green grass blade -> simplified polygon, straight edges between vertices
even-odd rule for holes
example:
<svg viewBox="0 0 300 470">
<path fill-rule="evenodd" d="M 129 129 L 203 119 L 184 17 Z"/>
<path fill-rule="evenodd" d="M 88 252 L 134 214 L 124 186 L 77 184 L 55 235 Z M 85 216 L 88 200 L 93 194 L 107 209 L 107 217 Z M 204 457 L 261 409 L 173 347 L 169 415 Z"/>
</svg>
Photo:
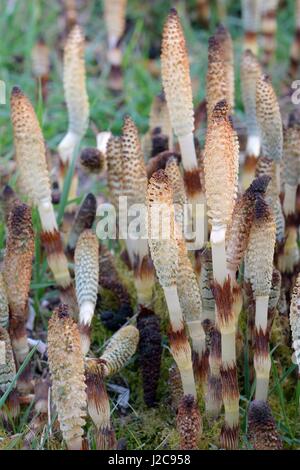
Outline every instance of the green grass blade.
<svg viewBox="0 0 300 470">
<path fill-rule="evenodd" d="M 16 383 L 18 378 L 22 373 L 28 364 L 29 362 L 36 350 L 38 345 L 37 345 L 33 347 L 33 348 L 28 354 L 16 374 L 12 382 L 6 391 L 3 395 L 0 400 L 0 409 L 2 408 L 5 403 L 6 400 L 10 393 L 13 389 Z"/>
</svg>

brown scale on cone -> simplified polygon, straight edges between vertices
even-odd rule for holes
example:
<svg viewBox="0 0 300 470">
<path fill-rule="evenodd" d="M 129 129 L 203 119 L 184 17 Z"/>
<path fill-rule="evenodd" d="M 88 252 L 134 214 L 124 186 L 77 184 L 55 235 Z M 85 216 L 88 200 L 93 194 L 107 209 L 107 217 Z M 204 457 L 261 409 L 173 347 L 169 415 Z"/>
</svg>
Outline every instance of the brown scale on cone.
<svg viewBox="0 0 300 470">
<path fill-rule="evenodd" d="M 206 195 L 208 207 L 208 215 L 212 224 L 226 225 L 230 222 L 235 201 L 237 189 L 237 178 L 239 149 L 238 145 L 237 136 L 233 129 L 231 121 L 228 117 L 228 106 L 225 100 L 217 103 L 215 107 L 208 127 L 204 152 L 204 162 L 205 184 Z M 216 186 L 216 181 L 222 181 L 222 184 Z"/>
<path fill-rule="evenodd" d="M 229 226 L 226 235 L 226 244 L 227 266 L 233 273 L 237 271 L 244 256 L 248 243 L 250 231 L 254 216 L 255 202 L 257 198 L 262 196 L 265 192 L 270 179 L 268 176 L 262 176 L 254 180 L 254 181 L 241 197 L 237 199 L 233 212 L 231 224 Z"/>
<path fill-rule="evenodd" d="M 261 2 L 261 33 L 263 56 L 262 61 L 265 66 L 268 66 L 273 59 L 276 48 L 276 41 L 277 21 L 276 17 L 279 0 L 270 0 L 267 2 Z"/>
<path fill-rule="evenodd" d="M 187 135 L 193 132 L 194 128 L 194 116 L 192 96 L 192 90 L 189 66 L 189 60 L 183 30 L 176 10 L 173 7 L 170 12 L 164 26 L 163 32 L 161 54 L 161 61 L 162 81 L 170 116 L 171 123 L 175 133 L 178 137 Z"/>
<path fill-rule="evenodd" d="M 111 136 L 107 144 L 107 180 L 110 196 L 112 202 L 116 207 L 118 206 L 119 198 L 123 193 L 123 172 L 122 139 L 121 137 L 117 137 Z"/>
<path fill-rule="evenodd" d="M 31 209 L 23 203 L 15 205 L 9 216 L 8 225 L 8 235 L 6 245 L 6 251 L 4 261 L 4 272 L 3 272 L 10 312 L 10 331 L 12 338 L 13 347 L 18 362 L 22 362 L 29 351 L 25 326 L 27 315 L 27 306 L 32 269 L 32 264 L 34 253 L 34 234 L 31 216 Z"/>
<path fill-rule="evenodd" d="M 202 420 L 197 403 L 195 399 L 192 395 L 184 395 L 179 404 L 177 414 L 176 422 L 176 426 L 180 436 L 180 450 L 196 450 L 198 447 L 198 440 L 202 432 Z"/>
<path fill-rule="evenodd" d="M 227 88 L 225 68 L 221 45 L 219 40 L 216 35 L 209 38 L 208 49 L 208 68 L 206 78 L 206 85 L 207 107 L 207 121 L 209 125 L 214 109 L 217 103 L 227 98 Z"/>
<path fill-rule="evenodd" d="M 225 77 L 226 87 L 226 99 L 228 103 L 229 107 L 229 114 L 232 114 L 234 110 L 234 103 L 235 99 L 234 94 L 234 59 L 233 44 L 232 39 L 230 33 L 226 27 L 221 24 L 217 29 L 215 35 L 220 44 L 222 56 L 224 64 Z"/>
<path fill-rule="evenodd" d="M 158 383 L 160 375 L 160 369 L 162 349 L 162 339 L 160 329 L 160 321 L 158 316 L 152 311 L 141 306 L 137 321 L 137 326 L 140 335 L 140 339 L 138 348 L 139 356 L 139 360 L 142 372 L 143 381 L 144 399 L 145 402 L 148 407 L 153 407 L 156 403 L 156 395 Z"/>
<path fill-rule="evenodd" d="M 96 148 L 90 147 L 83 149 L 80 155 L 80 165 L 90 173 L 94 173 L 96 174 L 100 173 L 103 169 L 105 164 L 105 158 L 103 154 Z"/>
<path fill-rule="evenodd" d="M 276 94 L 273 88 L 270 77 L 267 75 L 262 75 L 257 79 L 256 90 L 256 101 L 257 121 L 260 129 L 262 150 L 262 156 L 271 159 L 277 164 L 279 163 L 282 158 L 283 146 L 283 135 L 281 114 Z"/>
<path fill-rule="evenodd" d="M 248 414 L 248 438 L 250 442 L 255 450 L 281 450 L 283 446 L 282 440 L 277 430 L 275 421 L 269 406 L 265 401 L 255 400 L 250 403 Z"/>
<path fill-rule="evenodd" d="M 84 362 L 81 347 L 80 337 L 77 325 L 69 315 L 67 306 L 62 304 L 55 311 L 49 321 L 48 328 L 48 354 L 52 385 L 52 397 L 58 413 L 58 419 L 63 436 L 69 450 L 80 450 L 82 446 L 83 427 L 85 423 L 85 411 L 87 399 L 84 372 Z"/>
<path fill-rule="evenodd" d="M 82 202 L 75 216 L 71 230 L 69 236 L 67 248 L 67 252 L 73 257 L 75 248 L 79 237 L 82 232 L 87 229 L 91 229 L 95 220 L 97 203 L 95 197 L 92 193 L 88 193 Z"/>
</svg>

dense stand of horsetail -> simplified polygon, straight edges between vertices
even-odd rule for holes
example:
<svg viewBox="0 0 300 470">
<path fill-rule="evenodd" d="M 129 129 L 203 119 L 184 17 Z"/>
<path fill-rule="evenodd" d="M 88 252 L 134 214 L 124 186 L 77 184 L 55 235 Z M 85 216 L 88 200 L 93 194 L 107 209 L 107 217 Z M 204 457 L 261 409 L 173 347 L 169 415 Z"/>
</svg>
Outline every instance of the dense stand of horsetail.
<svg viewBox="0 0 300 470">
<path fill-rule="evenodd" d="M 143 19 L 129 20 L 132 0 L 103 0 L 101 12 L 102 36 L 88 23 L 97 24 L 97 18 L 92 18 L 86 1 L 62 1 L 56 42 L 61 108 L 65 118 L 58 134 L 48 141 L 47 119 L 56 119 L 52 108 L 53 56 L 46 34 L 35 39 L 29 55 L 31 86 L 27 89 L 19 64 L 19 82 L 7 89 L 11 146 L 0 163 L 1 237 L 0 279 L 0 448 L 89 450 L 146 449 L 182 450 L 221 449 L 275 450 L 299 447 L 300 347 L 300 188 L 300 114 L 292 95 L 300 61 L 300 1 L 293 2 L 293 34 L 289 43 L 278 44 L 279 19 L 287 2 L 254 0 L 178 2 L 165 14 L 140 77 L 126 76 L 139 44 L 154 26 L 157 2 L 139 3 Z M 144 92 L 138 82 L 149 78 L 157 85 L 149 90 L 147 118 L 141 127 L 138 111 L 133 113 L 129 102 Z M 98 70 L 91 58 L 94 53 L 101 65 L 101 82 L 111 99 L 106 105 L 105 94 L 95 94 L 89 80 Z M 286 47 L 286 64 L 282 80 L 274 75 L 277 47 Z M 197 57 L 189 49 L 202 49 L 201 75 L 196 84 L 193 69 Z M 119 118 L 118 130 L 104 118 L 105 113 Z M 238 29 L 232 20 L 232 3 L 238 4 Z M 102 117 L 97 115 L 98 106 L 103 106 Z M 193 35 L 193 27 L 203 35 Z"/>
</svg>

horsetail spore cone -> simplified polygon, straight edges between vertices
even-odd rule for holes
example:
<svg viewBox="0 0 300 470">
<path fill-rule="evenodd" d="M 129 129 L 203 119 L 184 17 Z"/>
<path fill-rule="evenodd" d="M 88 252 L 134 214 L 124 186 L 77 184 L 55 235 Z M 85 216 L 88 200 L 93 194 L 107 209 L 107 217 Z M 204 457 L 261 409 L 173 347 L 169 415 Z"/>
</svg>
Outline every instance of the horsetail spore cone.
<svg viewBox="0 0 300 470">
<path fill-rule="evenodd" d="M 122 327 L 122 328 L 115 333 L 110 339 L 100 359 L 100 360 L 103 365 L 104 375 L 107 376 L 113 375 L 121 370 L 136 351 L 138 345 L 139 339 L 139 330 L 132 325 Z"/>
<path fill-rule="evenodd" d="M 193 267 L 189 258 L 186 246 L 184 240 L 178 240 L 179 251 L 178 249 L 179 258 L 177 280 L 179 299 L 183 314 L 189 333 L 192 343 L 192 347 L 194 359 L 194 372 L 202 384 L 205 383 L 208 372 L 208 356 L 206 352 L 206 348 L 205 333 L 202 324 L 203 319 L 202 314 L 202 304 L 199 286 L 197 280 Z"/>
<path fill-rule="evenodd" d="M 260 134 L 257 121 L 256 108 L 256 87 L 257 81 L 262 74 L 260 65 L 257 58 L 250 50 L 246 50 L 243 54 L 241 64 L 241 83 L 243 103 L 245 111 L 246 124 L 247 130 L 247 136 L 246 157 L 250 158 L 253 157 L 258 158 L 260 151 Z"/>
<path fill-rule="evenodd" d="M 212 225 L 211 238 L 213 262 L 214 277 L 219 283 L 223 283 L 227 276 L 225 248 L 225 236 L 227 226 L 231 219 L 237 191 L 237 182 L 238 160 L 239 149 L 236 134 L 228 117 L 228 106 L 225 100 L 218 102 L 214 109 L 207 133 L 204 154 L 205 185 L 208 208 L 208 216 Z M 223 183 L 217 185 L 216 181 Z"/>
<path fill-rule="evenodd" d="M 11 109 L 17 165 L 20 172 L 20 177 L 22 181 L 22 187 L 26 189 L 26 193 L 37 207 L 39 212 L 43 231 L 41 237 L 44 244 L 47 255 L 48 263 L 59 286 L 63 288 L 69 287 L 71 283 L 71 279 L 68 269 L 67 260 L 64 254 L 61 240 L 51 200 L 51 192 L 49 175 L 46 160 L 46 152 L 44 140 L 41 129 L 33 108 L 29 100 L 18 87 L 14 87 L 11 96 Z"/>
<path fill-rule="evenodd" d="M 229 226 L 226 236 L 226 244 L 227 266 L 232 278 L 235 279 L 236 273 L 243 259 L 248 243 L 252 222 L 254 218 L 255 202 L 258 197 L 263 197 L 271 177 L 265 176 L 257 177 L 241 197 L 240 196 L 236 202 L 233 213 L 231 223 Z"/>
<path fill-rule="evenodd" d="M 210 238 L 212 249 L 213 272 L 214 278 L 214 295 L 216 302 L 216 318 L 217 326 L 221 332 L 222 365 L 221 369 L 222 387 L 222 394 L 225 407 L 225 423 L 221 432 L 221 441 L 223 446 L 228 449 L 236 448 L 238 444 L 239 412 L 239 396 L 237 380 L 235 343 L 236 327 L 240 304 L 239 300 L 240 294 L 238 287 L 230 282 L 227 271 L 225 243 L 226 231 L 232 215 L 237 189 L 238 158 L 239 150 L 236 133 L 228 116 L 228 106 L 225 99 L 215 106 L 208 128 L 205 146 L 204 157 L 205 184 L 208 207 L 208 215 L 211 221 L 212 229 Z"/>
<path fill-rule="evenodd" d="M 80 27 L 77 24 L 71 31 L 67 39 L 64 50 L 64 92 L 68 110 L 68 115 L 69 121 L 68 132 L 58 146 L 58 150 L 63 164 L 70 164 L 75 149 L 79 144 L 87 129 L 89 116 L 89 106 L 85 80 L 84 47 L 84 37 Z"/>
<path fill-rule="evenodd" d="M 140 338 L 138 350 L 139 354 L 139 360 L 141 368 L 143 380 L 144 400 L 148 407 L 153 407 L 156 403 L 156 395 L 160 371 L 162 348 L 162 338 L 160 330 L 160 318 L 152 311 L 141 306 L 137 320 L 137 327 L 140 334 Z"/>
<path fill-rule="evenodd" d="M 256 399 L 267 400 L 268 391 L 269 375 L 271 364 L 268 348 L 269 339 L 267 330 L 268 322 L 268 305 L 272 279 L 273 267 L 273 260 L 275 241 L 275 232 L 276 228 L 273 214 L 268 205 L 263 198 L 258 198 L 256 202 L 254 221 L 251 228 L 247 253 L 246 256 L 246 264 L 247 274 L 251 283 L 255 300 L 255 342 L 254 365 L 256 373 Z"/>
<path fill-rule="evenodd" d="M 211 118 L 215 107 L 217 103 L 221 101 L 226 99 L 227 95 L 227 88 L 225 68 L 224 62 L 224 58 L 222 52 L 222 47 L 218 38 L 215 35 L 209 38 L 208 47 L 208 68 L 206 78 L 206 85 L 207 107 L 207 119 L 209 124 Z"/>
<path fill-rule="evenodd" d="M 90 342 L 89 335 L 87 331 L 91 324 L 97 299 L 99 271 L 99 243 L 95 234 L 90 230 L 85 230 L 80 236 L 77 243 L 75 251 L 75 273 L 76 291 L 79 310 L 79 327 L 81 334 L 82 345 L 83 353 L 85 354 L 89 351 Z"/>
<path fill-rule="evenodd" d="M 69 317 L 68 306 L 61 304 L 53 314 L 49 321 L 48 332 L 48 352 L 49 362 L 52 384 L 52 398 L 57 410 L 60 427 L 65 441 L 69 450 L 81 450 L 82 446 L 83 427 L 85 423 L 86 407 L 87 401 L 84 371 L 84 363 L 79 332 L 76 324 L 73 319 Z"/>
<path fill-rule="evenodd" d="M 279 164 L 282 158 L 283 146 L 283 134 L 282 121 L 278 101 L 269 76 L 267 75 L 262 75 L 257 79 L 256 86 L 256 101 L 257 121 L 260 129 L 262 152 L 262 156 L 272 160 L 277 164 Z"/>
<path fill-rule="evenodd" d="M 16 374 L 16 368 L 10 338 L 8 333 L 6 329 L 0 326 L 0 395 L 4 394 L 12 383 L 14 378 Z"/>
<path fill-rule="evenodd" d="M 176 421 L 177 429 L 179 433 L 180 437 L 180 450 L 196 450 L 198 447 L 198 440 L 200 437 L 202 430 L 202 421 L 198 406 L 195 398 L 191 395 L 184 395 L 180 401 L 178 408 L 177 416 Z"/>
<path fill-rule="evenodd" d="M 282 440 L 277 430 L 275 421 L 268 403 L 261 400 L 255 400 L 250 403 L 248 414 L 248 437 L 250 442 L 255 450 L 281 450 L 283 446 Z"/>
<path fill-rule="evenodd" d="M 184 321 L 182 311 L 179 300 L 177 286 L 177 276 L 179 255 L 178 251 L 177 232 L 173 202 L 173 194 L 171 184 L 164 170 L 160 170 L 153 174 L 150 180 L 147 193 L 149 242 L 150 251 L 159 281 L 163 289 L 168 308 L 171 326 L 170 336 L 171 351 L 180 371 L 182 377 L 183 387 L 186 394 L 196 395 L 192 364 L 191 351 L 187 336 L 184 330 Z M 157 216 L 161 219 L 162 215 L 159 210 L 162 208 L 167 209 L 168 213 L 163 225 L 158 223 Z M 164 236 L 164 230 L 167 230 L 168 236 Z"/>
<path fill-rule="evenodd" d="M 300 307 L 299 309 L 300 301 L 300 273 L 297 277 L 295 285 L 293 290 L 290 307 L 290 314 L 289 316 L 293 343 L 292 343 L 295 353 L 295 357 L 298 368 L 298 375 L 300 378 Z"/>
<path fill-rule="evenodd" d="M 22 363 L 29 351 L 25 324 L 27 319 L 27 306 L 32 270 L 32 264 L 34 253 L 34 234 L 31 215 L 31 209 L 23 203 L 19 203 L 14 206 L 10 214 L 8 222 L 8 236 L 6 246 L 6 251 L 4 261 L 4 278 L 10 311 L 10 322 L 9 326 L 12 339 L 13 348 L 18 362 Z"/>
<path fill-rule="evenodd" d="M 193 135 L 194 129 L 194 114 L 192 96 L 192 89 L 189 68 L 189 60 L 183 30 L 177 13 L 175 9 L 171 9 L 164 26 L 162 42 L 161 62 L 162 80 L 172 126 L 175 134 L 178 138 L 182 157 L 182 161 L 185 172 L 185 180 L 187 193 L 188 197 L 191 201 L 198 198 L 201 192 L 201 185 L 199 176 L 198 167 Z"/>
</svg>

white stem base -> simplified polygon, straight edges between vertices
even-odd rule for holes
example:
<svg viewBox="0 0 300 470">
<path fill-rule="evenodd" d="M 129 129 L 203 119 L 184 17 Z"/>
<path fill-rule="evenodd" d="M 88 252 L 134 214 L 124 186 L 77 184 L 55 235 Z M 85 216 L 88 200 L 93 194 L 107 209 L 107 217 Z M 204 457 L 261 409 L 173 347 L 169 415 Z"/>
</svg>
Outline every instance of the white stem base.
<svg viewBox="0 0 300 470">
<path fill-rule="evenodd" d="M 184 396 L 189 394 L 195 397 L 197 396 L 193 371 L 192 367 L 191 369 L 186 369 L 182 370 L 179 369 L 182 382 Z"/>
<path fill-rule="evenodd" d="M 236 334 L 235 329 L 230 332 L 224 334 L 222 331 L 221 337 L 221 341 L 222 361 L 222 365 L 227 365 L 225 364 L 231 365 L 236 363 Z"/>
<path fill-rule="evenodd" d="M 259 157 L 260 153 L 260 149 L 261 145 L 260 138 L 258 135 L 249 135 L 247 141 L 246 151 L 246 155 L 253 156 L 257 158 Z"/>
<path fill-rule="evenodd" d="M 80 307 L 79 317 L 80 323 L 82 323 L 84 325 L 90 325 L 94 314 L 95 305 L 93 302 L 89 301 L 84 301 Z"/>
<path fill-rule="evenodd" d="M 101 132 L 97 134 L 96 138 L 97 144 L 97 148 L 102 154 L 106 155 L 107 148 L 107 144 L 109 140 L 112 135 L 111 132 L 110 132 L 104 131 L 106 132 Z"/>
<path fill-rule="evenodd" d="M 0 366 L 6 364 L 6 344 L 4 340 L 0 341 Z"/>
<path fill-rule="evenodd" d="M 80 143 L 81 137 L 77 134 L 71 131 L 68 131 L 58 146 L 58 151 L 61 159 L 64 164 L 70 163 L 72 160 L 73 154 L 76 147 Z"/>
<path fill-rule="evenodd" d="M 171 286 L 169 287 L 163 287 L 163 289 L 168 309 L 171 323 L 173 331 L 176 332 L 182 329 L 184 323 L 183 316 L 180 304 L 177 290 L 177 286 Z"/>
<path fill-rule="evenodd" d="M 292 186 L 286 183 L 284 186 L 285 190 L 284 200 L 283 205 L 283 210 L 285 215 L 287 216 L 291 214 L 294 214 L 296 209 L 296 200 L 297 186 Z"/>
<path fill-rule="evenodd" d="M 225 242 L 226 228 L 225 226 L 213 226 L 211 232 L 210 239 L 212 251 L 213 273 L 214 279 L 222 286 L 227 277 L 227 270 Z"/>
<path fill-rule="evenodd" d="M 268 396 L 269 382 L 269 375 L 266 377 L 256 377 L 256 385 L 255 398 L 256 400 L 260 400 L 267 401 Z"/>
<path fill-rule="evenodd" d="M 51 232 L 55 230 L 58 230 L 57 223 L 53 207 L 51 200 L 41 200 L 38 205 L 38 209 L 41 221 L 41 224 L 44 232 Z"/>
<path fill-rule="evenodd" d="M 192 171 L 199 167 L 198 166 L 195 148 L 194 142 L 194 138 L 193 133 L 183 136 L 179 136 L 178 138 L 181 154 L 183 167 L 185 171 Z"/>
<path fill-rule="evenodd" d="M 198 321 L 185 322 L 187 323 L 188 330 L 192 341 L 193 350 L 200 355 L 205 351 L 206 347 L 205 341 L 206 339 L 205 333 L 200 320 L 196 320 Z"/>
<path fill-rule="evenodd" d="M 255 324 L 255 325 L 258 330 L 260 327 L 265 334 L 267 327 L 268 314 L 268 310 L 269 296 L 259 296 L 255 298 L 256 303 Z"/>
</svg>

